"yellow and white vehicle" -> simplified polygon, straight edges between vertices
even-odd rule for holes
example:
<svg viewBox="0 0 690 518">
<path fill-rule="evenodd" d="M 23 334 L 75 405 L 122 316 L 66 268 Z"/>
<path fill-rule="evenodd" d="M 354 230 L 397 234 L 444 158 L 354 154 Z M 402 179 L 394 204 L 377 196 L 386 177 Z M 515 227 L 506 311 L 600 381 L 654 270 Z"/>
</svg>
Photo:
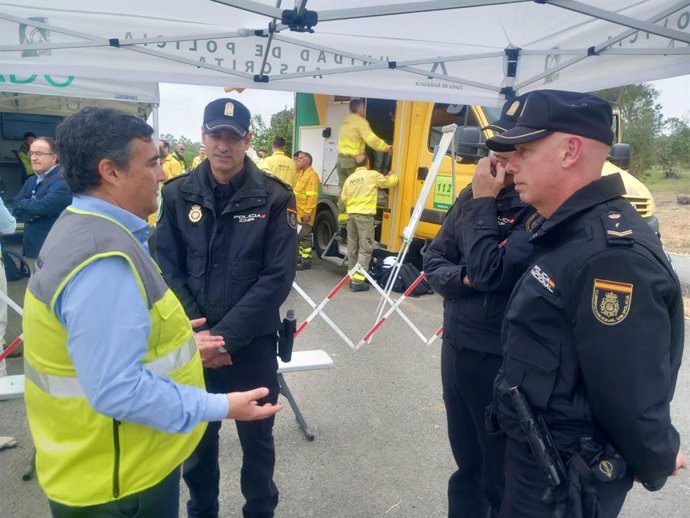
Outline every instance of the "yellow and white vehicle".
<svg viewBox="0 0 690 518">
<path fill-rule="evenodd" d="M 376 134 L 393 145 L 390 168 L 399 174 L 399 185 L 386 196 L 382 192 L 377 219 L 376 238 L 380 247 L 392 252 L 399 252 L 403 242 L 403 231 L 408 224 L 433 158 L 435 146 L 439 143 L 443 126 L 453 123 L 457 125 L 453 144 L 455 157 L 455 182 L 452 181 L 452 149 L 443 160 L 432 192 L 426 201 L 415 236 L 420 241 L 433 239 L 456 196 L 471 180 L 477 161 L 488 152 L 484 144 L 485 139 L 492 135 L 492 131 L 484 128 L 499 118 L 500 108 L 469 105 L 376 99 L 367 99 L 367 118 Z M 314 157 L 313 166 L 320 176 L 322 184 L 314 227 L 315 248 L 319 254 L 325 249 L 336 229 L 337 213 L 336 201 L 339 189 L 335 165 L 337 157 L 338 128 L 349 112 L 349 97 L 299 93 L 296 97 L 296 112 L 295 135 L 296 148 L 309 152 Z M 626 187 L 626 196 L 642 216 L 658 231 L 651 194 L 642 183 L 611 162 L 606 162 L 603 174 L 621 173 Z M 630 149 L 624 144 L 619 144 L 612 149 L 618 164 L 624 164 Z M 620 125 L 616 116 L 615 133 L 620 140 Z"/>
</svg>

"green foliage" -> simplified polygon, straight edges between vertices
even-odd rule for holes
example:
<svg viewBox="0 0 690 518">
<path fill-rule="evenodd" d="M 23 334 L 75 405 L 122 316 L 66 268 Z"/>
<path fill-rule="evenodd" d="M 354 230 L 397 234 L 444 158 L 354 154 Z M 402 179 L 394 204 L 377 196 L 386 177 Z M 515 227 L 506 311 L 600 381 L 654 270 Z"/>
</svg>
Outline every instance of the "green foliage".
<svg viewBox="0 0 690 518">
<path fill-rule="evenodd" d="M 690 164 L 686 163 L 685 167 L 678 169 L 676 177 L 668 177 L 660 166 L 655 166 L 646 171 L 644 183 L 652 193 L 664 192 L 685 193 L 690 193 Z"/>
<path fill-rule="evenodd" d="M 665 123 L 665 133 L 658 138 L 658 163 L 666 178 L 680 178 L 681 167 L 690 167 L 690 128 L 686 122 L 676 118 L 670 118 Z"/>
<path fill-rule="evenodd" d="M 656 163 L 657 157 L 656 139 L 660 135 L 663 125 L 662 106 L 657 103 L 658 93 L 653 86 L 646 84 L 637 84 L 595 92 L 596 94 L 614 103 L 620 110 L 623 123 L 623 141 L 629 143 L 631 147 L 631 160 L 629 172 L 637 177 L 643 177 L 645 172 Z"/>
<path fill-rule="evenodd" d="M 294 108 L 285 109 L 272 115 L 269 128 L 260 114 L 252 117 L 250 128 L 253 134 L 253 141 L 252 146 L 255 150 L 262 149 L 266 150 L 270 154 L 271 152 L 271 143 L 274 137 L 280 136 L 286 139 L 286 147 L 285 151 L 288 156 L 292 156 L 293 148 L 294 118 Z"/>
</svg>

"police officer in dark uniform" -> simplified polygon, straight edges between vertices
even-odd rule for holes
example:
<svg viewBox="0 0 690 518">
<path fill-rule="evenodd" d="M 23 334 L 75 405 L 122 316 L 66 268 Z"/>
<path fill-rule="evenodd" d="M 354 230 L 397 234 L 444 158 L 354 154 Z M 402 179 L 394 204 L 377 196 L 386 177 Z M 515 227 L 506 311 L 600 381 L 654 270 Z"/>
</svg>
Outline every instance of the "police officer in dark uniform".
<svg viewBox="0 0 690 518">
<path fill-rule="evenodd" d="M 532 262 L 516 286 L 507 308 L 502 333 L 504 361 L 494 388 L 499 421 L 506 434 L 506 482 L 501 517 L 551 517 L 556 510 L 568 516 L 617 517 L 635 477 L 651 490 L 660 489 L 667 477 L 688 466 L 680 447 L 679 434 L 671 423 L 670 408 L 682 355 L 684 326 L 680 283 L 657 237 L 625 199 L 623 182 L 618 174 L 600 177 L 612 141 L 611 108 L 606 101 L 587 94 L 545 90 L 532 92 L 515 127 L 486 141 L 489 148 L 498 151 L 516 150 L 507 165 L 523 202 L 532 204 L 545 219 L 531 240 L 536 250 Z M 515 386 L 524 397 L 535 419 L 543 418 L 558 452 L 552 459 L 562 461 L 562 481 L 549 489 L 541 468 L 549 462 L 538 461 L 527 441 L 513 397 Z"/>
<path fill-rule="evenodd" d="M 277 402 L 278 395 L 276 344 L 280 323 L 279 308 L 289 293 L 295 272 L 294 252 L 297 238 L 295 198 L 289 186 L 257 168 L 245 154 L 251 142 L 250 113 L 244 105 L 232 99 L 217 99 L 205 107 L 202 137 L 208 158 L 190 173 L 178 176 L 165 184 L 157 229 L 156 252 L 165 279 L 181 301 L 189 318 L 207 318 L 207 333 L 224 337 L 224 350 L 201 350 L 207 387 L 210 392 L 236 391 L 241 387 L 267 386 L 271 391 L 266 401 Z M 244 518 L 271 517 L 278 501 L 278 491 L 273 480 L 275 454 L 272 418 L 246 425 L 238 423 L 237 428 L 243 452 L 241 488 L 246 501 L 243 510 Z M 190 491 L 188 517 L 217 518 L 219 488 L 218 435 L 221 423 L 210 423 L 198 448 L 184 465 L 183 475 Z"/>
<path fill-rule="evenodd" d="M 511 290 L 527 267 L 532 248 L 528 241 L 531 236 L 529 229 L 536 219 L 535 210 L 521 202 L 512 182 L 512 177 L 505 174 L 504 166 L 511 153 L 497 153 L 493 157 L 480 159 L 472 183 L 463 190 L 448 214 L 439 232 L 424 255 L 424 270 L 429 282 L 444 298 L 444 320 L 441 365 L 443 395 L 447 416 L 449 441 L 458 469 L 450 478 L 448 485 L 448 518 L 481 518 L 498 516 L 503 491 L 504 439 L 485 431 L 485 410 L 493 398 L 493 382 L 501 364 L 500 326 Z M 489 127 L 499 132 L 513 127 L 524 105 L 524 96 L 505 103 L 500 119 Z"/>
</svg>

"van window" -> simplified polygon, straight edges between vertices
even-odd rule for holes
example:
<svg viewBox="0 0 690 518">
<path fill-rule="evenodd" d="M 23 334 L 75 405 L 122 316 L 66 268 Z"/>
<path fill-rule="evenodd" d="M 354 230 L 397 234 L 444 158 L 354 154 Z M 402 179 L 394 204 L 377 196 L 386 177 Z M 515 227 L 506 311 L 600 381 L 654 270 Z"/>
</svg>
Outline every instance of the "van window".
<svg viewBox="0 0 690 518">
<path fill-rule="evenodd" d="M 442 136 L 442 128 L 447 125 L 455 123 L 458 127 L 455 132 L 454 143 L 456 158 L 466 163 L 476 162 L 487 153 L 484 143 L 485 138 L 479 121 L 472 107 L 468 105 L 438 103 L 434 105 L 430 124 L 428 145 L 429 151 L 433 151 L 440 141 Z M 446 154 L 452 154 L 451 149 Z"/>
</svg>

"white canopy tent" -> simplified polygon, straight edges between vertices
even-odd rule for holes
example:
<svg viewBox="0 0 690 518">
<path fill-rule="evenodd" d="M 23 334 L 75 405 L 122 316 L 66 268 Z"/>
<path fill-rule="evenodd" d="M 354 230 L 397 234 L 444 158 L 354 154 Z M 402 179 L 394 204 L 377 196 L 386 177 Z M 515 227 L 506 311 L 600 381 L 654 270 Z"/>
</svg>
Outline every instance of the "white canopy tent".
<svg viewBox="0 0 690 518">
<path fill-rule="evenodd" d="M 68 76 L 57 76 L 32 74 L 22 75 L 0 75 L 0 112 L 35 114 L 66 116 L 76 112 L 84 106 L 115 107 L 146 118 L 159 103 L 158 83 L 118 82 Z"/>
<path fill-rule="evenodd" d="M 150 81 L 244 87 L 391 98 L 491 104 L 500 104 L 505 96 L 545 87 L 578 90 L 590 90 L 681 75 L 690 73 L 690 0 L 582 0 L 437 0 L 417 1 L 383 0 L 350 0 L 345 4 L 331 0 L 298 0 L 279 9 L 265 0 L 171 0 L 165 1 L 33 0 L 25 5 L 0 1 L 0 54 L 5 72 L 17 75 L 65 74 L 108 81 Z"/>
</svg>

